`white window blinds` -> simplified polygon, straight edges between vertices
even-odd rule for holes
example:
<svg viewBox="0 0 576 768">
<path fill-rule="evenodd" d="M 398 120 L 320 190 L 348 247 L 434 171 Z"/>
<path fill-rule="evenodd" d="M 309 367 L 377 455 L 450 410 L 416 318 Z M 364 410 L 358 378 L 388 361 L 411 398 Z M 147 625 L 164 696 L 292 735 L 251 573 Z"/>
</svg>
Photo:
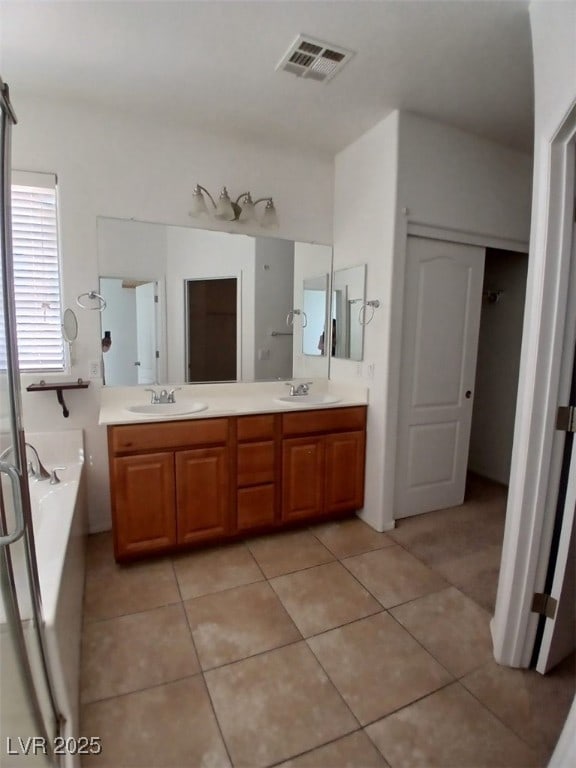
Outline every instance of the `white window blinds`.
<svg viewBox="0 0 576 768">
<path fill-rule="evenodd" d="M 12 194 L 12 222 L 13 260 L 19 365 L 21 370 L 63 370 L 65 361 L 61 325 L 60 275 L 58 245 L 56 191 L 56 179 L 54 175 L 15 172 L 13 177 Z"/>
</svg>

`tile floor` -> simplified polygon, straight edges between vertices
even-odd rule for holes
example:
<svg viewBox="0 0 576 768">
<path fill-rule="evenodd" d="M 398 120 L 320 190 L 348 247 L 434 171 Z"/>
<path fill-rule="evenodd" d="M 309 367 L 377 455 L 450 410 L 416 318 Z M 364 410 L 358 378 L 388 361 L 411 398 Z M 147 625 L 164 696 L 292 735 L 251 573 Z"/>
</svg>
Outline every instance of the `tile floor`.
<svg viewBox="0 0 576 768">
<path fill-rule="evenodd" d="M 378 534 L 357 518 L 123 567 L 114 564 L 109 533 L 89 537 L 81 689 L 83 734 L 102 738 L 103 754 L 87 758 L 82 765 L 117 768 L 207 768 L 277 766 L 296 768 L 450 768 L 545 767 L 574 694 L 574 657 L 547 676 L 499 667 L 492 659 L 488 621 L 495 597 L 506 495 L 502 487 L 472 477 L 464 506 L 402 521 L 390 534 Z"/>
</svg>

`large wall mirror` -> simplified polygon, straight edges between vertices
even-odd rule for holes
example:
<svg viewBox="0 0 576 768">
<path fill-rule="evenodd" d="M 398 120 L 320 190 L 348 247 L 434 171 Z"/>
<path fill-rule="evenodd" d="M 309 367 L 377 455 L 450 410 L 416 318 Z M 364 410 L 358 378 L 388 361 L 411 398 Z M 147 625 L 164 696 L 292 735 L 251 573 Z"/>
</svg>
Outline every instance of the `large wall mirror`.
<svg viewBox="0 0 576 768">
<path fill-rule="evenodd" d="M 359 265 L 353 267 L 335 270 L 333 274 L 331 309 L 332 327 L 332 353 L 334 357 L 356 361 L 362 361 L 363 357 L 364 331 L 364 318 L 366 294 L 366 265 Z"/>
<path fill-rule="evenodd" d="M 330 354 L 324 342 L 330 310 L 329 285 L 332 266 L 332 248 L 328 246 L 159 224 L 99 217 L 97 223 L 98 241 L 99 291 L 107 303 L 101 317 L 104 381 L 106 385 L 132 385 L 171 382 L 286 380 L 295 377 L 328 378 Z"/>
</svg>

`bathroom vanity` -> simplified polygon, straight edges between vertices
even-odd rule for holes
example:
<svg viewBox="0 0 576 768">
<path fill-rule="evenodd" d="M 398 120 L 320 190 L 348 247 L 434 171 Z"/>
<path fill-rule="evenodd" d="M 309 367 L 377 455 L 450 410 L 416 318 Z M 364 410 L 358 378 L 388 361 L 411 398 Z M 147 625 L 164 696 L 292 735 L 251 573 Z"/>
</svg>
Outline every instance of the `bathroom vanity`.
<svg viewBox="0 0 576 768">
<path fill-rule="evenodd" d="M 166 421 L 139 420 L 128 423 L 107 423 L 113 525 L 116 559 L 122 561 L 146 555 L 230 540 L 249 535 L 276 531 L 288 526 L 332 519 L 353 513 L 363 506 L 366 429 L 366 403 L 350 405 L 344 398 L 332 407 L 295 409 L 291 404 L 270 406 L 269 412 L 255 412 L 256 404 L 246 397 L 242 405 L 237 403 L 233 415 L 210 415 L 225 409 L 212 407 L 192 417 Z"/>
</svg>

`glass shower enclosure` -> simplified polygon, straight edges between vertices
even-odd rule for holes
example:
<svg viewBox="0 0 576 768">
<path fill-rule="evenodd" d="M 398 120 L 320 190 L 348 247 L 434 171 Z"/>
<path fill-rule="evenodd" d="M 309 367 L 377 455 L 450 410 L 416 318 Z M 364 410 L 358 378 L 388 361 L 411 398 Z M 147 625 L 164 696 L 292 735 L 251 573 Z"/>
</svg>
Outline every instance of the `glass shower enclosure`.
<svg viewBox="0 0 576 768">
<path fill-rule="evenodd" d="M 36 563 L 27 471 L 26 451 L 22 421 L 19 370 L 18 363 L 11 241 L 11 131 L 17 120 L 10 103 L 8 86 L 0 79 L 0 235 L 1 257 L 0 284 L 0 616 L 0 765 L 12 768 L 31 765 L 54 766 L 59 764 L 54 752 L 54 743 L 62 725 L 48 667 L 42 616 L 41 594 Z"/>
</svg>

